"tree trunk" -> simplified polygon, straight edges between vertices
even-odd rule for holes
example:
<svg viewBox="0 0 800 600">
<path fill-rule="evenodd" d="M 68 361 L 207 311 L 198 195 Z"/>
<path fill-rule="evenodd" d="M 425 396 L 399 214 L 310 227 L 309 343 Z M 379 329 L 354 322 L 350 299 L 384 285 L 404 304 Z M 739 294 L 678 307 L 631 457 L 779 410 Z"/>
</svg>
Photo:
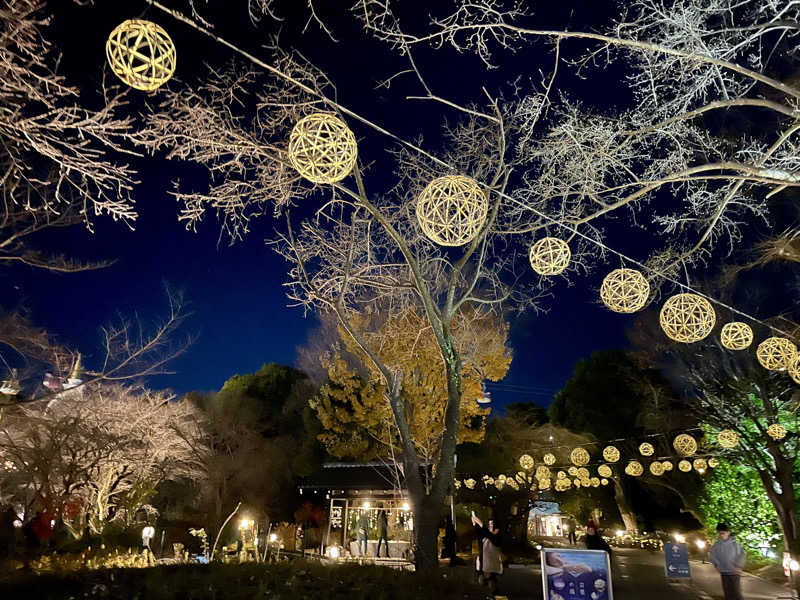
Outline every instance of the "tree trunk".
<svg viewBox="0 0 800 600">
<path fill-rule="evenodd" d="M 613 478 L 614 486 L 615 500 L 626 531 L 634 531 L 638 529 L 638 526 L 636 518 L 626 496 L 625 491 L 620 480 Z"/>
<path fill-rule="evenodd" d="M 437 502 L 430 496 L 423 496 L 417 504 L 415 501 L 414 522 L 415 552 L 414 557 L 417 572 L 437 570 L 438 566 L 438 534 L 441 509 L 441 502 Z"/>
<path fill-rule="evenodd" d="M 778 453 L 772 452 L 775 463 L 775 473 L 776 477 L 773 481 L 772 473 L 759 469 L 758 472 L 767 495 L 775 508 L 784 538 L 785 550 L 790 553 L 794 560 L 800 560 L 800 529 L 798 522 L 797 504 L 795 500 L 793 483 L 794 463 Z M 795 589 L 800 591 L 800 578 L 795 578 Z M 776 489 L 776 482 L 780 487 L 780 494 Z"/>
</svg>

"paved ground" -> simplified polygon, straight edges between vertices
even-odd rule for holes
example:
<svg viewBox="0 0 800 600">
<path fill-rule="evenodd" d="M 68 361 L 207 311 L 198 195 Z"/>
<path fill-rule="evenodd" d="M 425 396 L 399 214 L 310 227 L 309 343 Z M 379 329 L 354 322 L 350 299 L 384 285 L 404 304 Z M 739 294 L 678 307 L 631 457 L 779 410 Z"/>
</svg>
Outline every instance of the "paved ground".
<svg viewBox="0 0 800 600">
<path fill-rule="evenodd" d="M 663 554 L 641 550 L 625 549 L 614 549 L 613 590 L 615 600 L 718 600 L 722 598 L 719 576 L 711 565 L 692 561 L 692 580 L 687 582 L 669 582 L 665 579 Z M 512 600 L 543 600 L 541 572 L 539 566 L 525 566 L 513 565 L 502 575 L 500 592 Z M 746 574 L 743 578 L 743 593 L 745 600 L 779 600 L 793 598 L 788 589 Z M 463 576 L 470 576 L 467 568 L 463 566 Z"/>
</svg>

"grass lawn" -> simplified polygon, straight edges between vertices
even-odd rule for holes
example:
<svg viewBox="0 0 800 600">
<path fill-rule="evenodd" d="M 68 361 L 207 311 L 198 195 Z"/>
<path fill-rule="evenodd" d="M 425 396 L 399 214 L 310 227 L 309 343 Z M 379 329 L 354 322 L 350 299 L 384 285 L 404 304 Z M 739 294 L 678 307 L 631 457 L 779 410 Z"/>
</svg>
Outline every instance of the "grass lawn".
<svg viewBox="0 0 800 600">
<path fill-rule="evenodd" d="M 14 598 L 19 600 L 105 598 L 120 600 L 232 600 L 269 599 L 303 600 L 313 598 L 352 600 L 402 600 L 433 599 L 485 600 L 488 591 L 466 581 L 400 571 L 382 567 L 350 565 L 329 566 L 299 561 L 291 561 L 272 565 L 248 564 L 176 565 L 137 569 L 109 569 L 45 574 L 15 573 L 0 581 L 0 598 Z"/>
</svg>

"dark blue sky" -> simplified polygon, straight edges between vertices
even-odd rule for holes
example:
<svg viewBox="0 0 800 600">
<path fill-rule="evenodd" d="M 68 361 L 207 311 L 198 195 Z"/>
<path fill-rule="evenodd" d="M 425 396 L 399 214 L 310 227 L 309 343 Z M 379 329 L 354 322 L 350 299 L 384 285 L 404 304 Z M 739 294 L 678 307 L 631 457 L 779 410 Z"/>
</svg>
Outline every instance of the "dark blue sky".
<svg viewBox="0 0 800 600">
<path fill-rule="evenodd" d="M 117 262 L 105 270 L 72 275 L 56 275 L 20 268 L 0 271 L 0 284 L 15 293 L 3 303 L 28 308 L 34 321 L 85 352 L 88 363 L 99 356 L 99 326 L 119 315 L 137 314 L 147 323 L 165 310 L 164 282 L 184 292 L 192 313 L 183 333 L 199 335 L 193 346 L 171 365 L 177 374 L 154 378 L 152 384 L 181 391 L 218 389 L 230 375 L 254 371 L 264 362 L 294 363 L 297 346 L 303 344 L 315 320 L 296 308 L 288 308 L 282 285 L 287 265 L 263 243 L 274 234 L 270 215 L 258 220 L 247 239 L 232 246 L 218 242 L 219 228 L 211 214 L 197 233 L 187 232 L 177 220 L 177 204 L 168 194 L 171 178 L 178 176 L 189 186 L 204 185 L 201 176 L 179 165 L 161 160 L 143 160 L 136 195 L 139 216 L 134 232 L 122 225 L 98 218 L 94 234 L 77 228 L 46 237 L 45 245 L 85 259 L 115 258 Z M 632 318 L 610 313 L 597 303 L 598 273 L 569 285 L 559 284 L 545 314 L 520 316 L 511 324 L 514 361 L 503 386 L 490 386 L 496 406 L 518 401 L 547 403 L 570 375 L 575 362 L 595 350 L 625 346 L 625 330 Z M 334 20 L 334 34 L 344 41 L 336 45 L 311 26 L 305 37 L 285 24 L 282 40 L 298 47 L 329 74 L 338 86 L 340 101 L 407 138 L 435 130 L 441 117 L 457 116 L 401 100 L 406 94 L 419 92 L 400 81 L 389 91 L 374 89 L 376 82 L 405 66 L 382 45 L 365 38 L 353 23 Z M 142 7 L 108 3 L 79 7 L 63 3 L 53 26 L 64 51 L 63 69 L 86 86 L 97 86 L 104 69 L 104 38 L 121 19 L 138 16 Z M 426 73 L 439 89 L 461 101 L 480 98 L 480 85 L 493 86 L 520 75 L 538 80 L 538 66 L 549 68 L 551 58 L 532 49 L 486 75 L 477 60 L 460 62 L 461 70 L 453 72 L 448 51 L 427 53 L 424 62 Z M 146 16 L 167 28 L 178 46 L 178 76 L 189 81 L 201 72 L 203 60 L 218 65 L 232 55 L 161 12 L 153 11 Z M 220 34 L 265 57 L 260 45 L 274 26 L 265 21 L 261 29 L 255 29 L 244 12 L 220 11 L 224 3 L 212 1 L 205 5 Z M 542 9 L 542 25 L 593 27 L 611 13 L 612 2 L 585 1 Z M 625 100 L 625 88 L 585 83 L 566 74 L 562 89 L 601 105 Z M 380 155 L 385 139 L 360 140 L 360 156 Z M 640 258 L 645 254 L 635 233 L 625 238 L 623 249 Z M 620 81 L 619 74 L 611 71 L 609 81 Z M 175 7 L 186 9 L 185 2 L 174 2 Z"/>
</svg>

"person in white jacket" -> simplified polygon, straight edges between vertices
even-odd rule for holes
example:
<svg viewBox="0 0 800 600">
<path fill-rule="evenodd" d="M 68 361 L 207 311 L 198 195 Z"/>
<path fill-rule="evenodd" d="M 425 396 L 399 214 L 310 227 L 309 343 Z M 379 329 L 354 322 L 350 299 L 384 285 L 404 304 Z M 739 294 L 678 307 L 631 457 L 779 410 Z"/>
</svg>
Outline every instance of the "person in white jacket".
<svg viewBox="0 0 800 600">
<path fill-rule="evenodd" d="M 710 550 L 710 559 L 715 568 L 720 572 L 725 600 L 743 600 L 740 578 L 742 569 L 745 563 L 745 553 L 741 546 L 733 537 L 728 527 L 723 522 L 717 525 L 718 538 Z"/>
</svg>

